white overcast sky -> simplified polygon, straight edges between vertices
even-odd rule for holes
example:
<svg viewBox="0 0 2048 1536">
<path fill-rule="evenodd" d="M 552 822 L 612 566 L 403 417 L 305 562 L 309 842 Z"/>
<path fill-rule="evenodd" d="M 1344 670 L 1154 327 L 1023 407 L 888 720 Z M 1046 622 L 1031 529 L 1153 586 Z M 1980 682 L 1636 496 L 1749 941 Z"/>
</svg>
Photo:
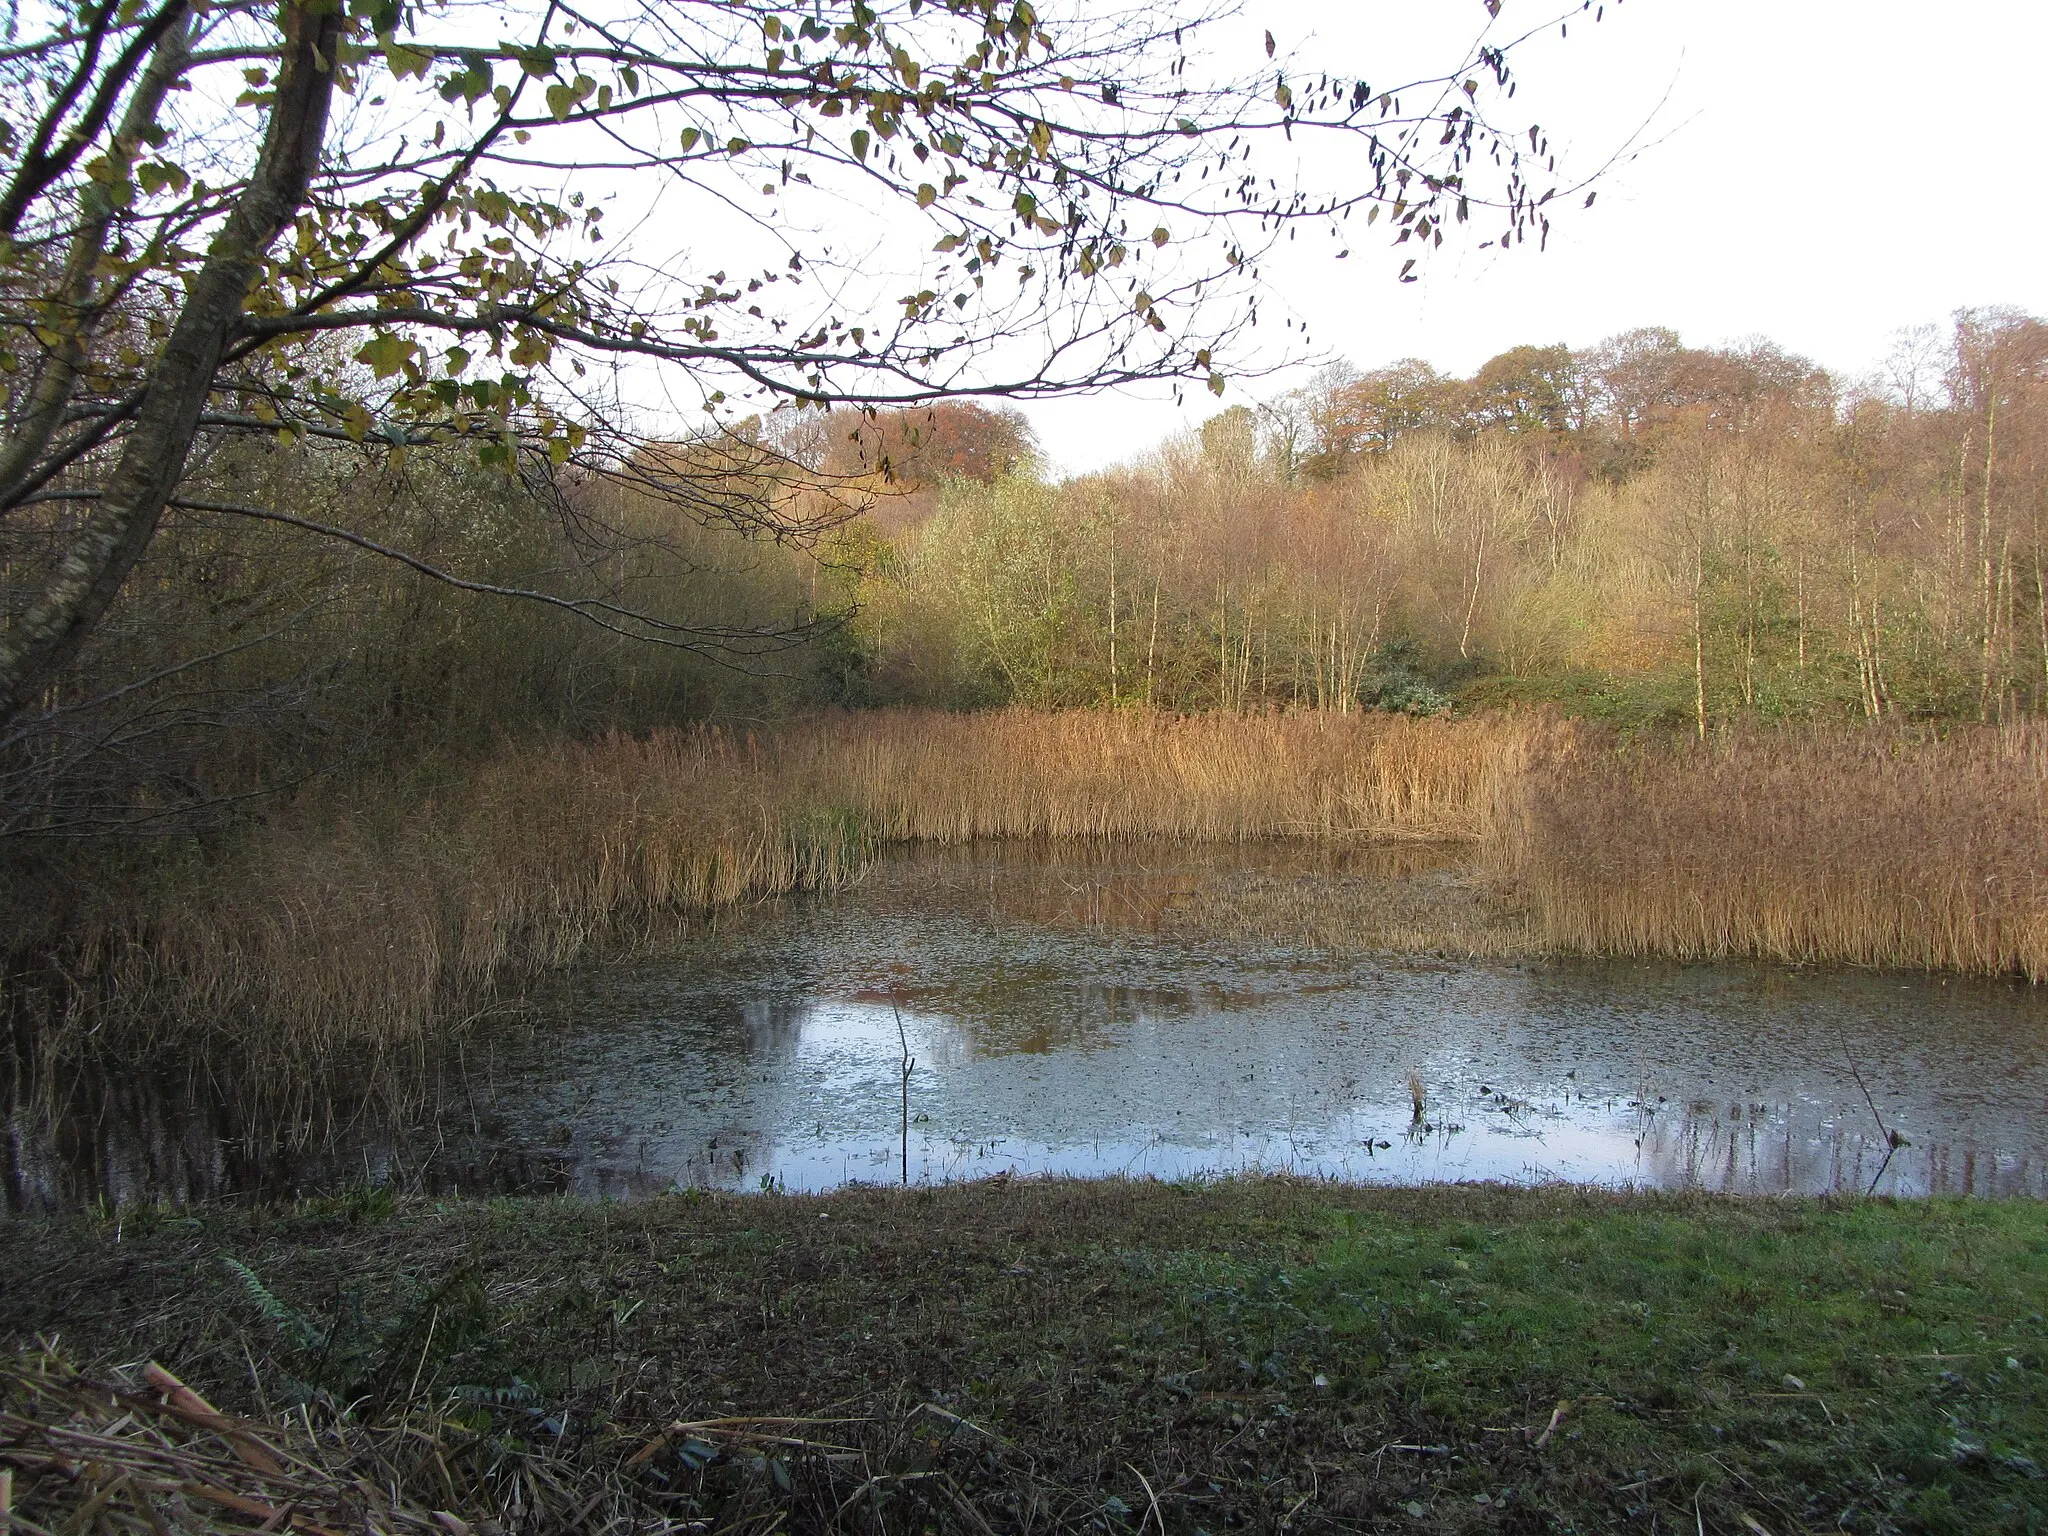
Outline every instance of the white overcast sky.
<svg viewBox="0 0 2048 1536">
<path fill-rule="evenodd" d="M 1574 24 L 1569 39 L 1547 38 L 1522 56 L 1514 120 L 1540 120 L 1579 171 L 1591 171 L 1640 134 L 1635 155 L 1607 172 L 1593 209 L 1564 216 L 1545 251 L 1443 248 L 1419 283 L 1397 285 L 1392 264 L 1362 241 L 1347 262 L 1305 257 L 1266 268 L 1273 361 L 1291 361 L 1315 348 L 1365 367 L 1412 355 L 1462 374 L 1515 343 L 1587 345 L 1626 327 L 1661 323 L 1702 346 L 1762 335 L 1851 377 L 1877 364 L 1897 330 L 1982 304 L 2048 311 L 2048 201 L 2035 70 L 2048 48 L 2048 5 L 2019 0 L 1622 0 L 1598 26 Z M 1245 16 L 1305 66 L 1382 80 L 1448 61 L 1478 28 L 1479 0 L 1254 0 Z M 1056 468 L 1076 473 L 1127 458 L 1220 407 L 1203 391 L 1182 410 L 1162 390 L 1037 403 L 1027 409 Z M 1554 0 L 1508 0 L 1502 20 L 1532 23 L 1558 8 Z M 1310 344 L 1277 325 L 1282 308 L 1310 322 Z"/>
</svg>

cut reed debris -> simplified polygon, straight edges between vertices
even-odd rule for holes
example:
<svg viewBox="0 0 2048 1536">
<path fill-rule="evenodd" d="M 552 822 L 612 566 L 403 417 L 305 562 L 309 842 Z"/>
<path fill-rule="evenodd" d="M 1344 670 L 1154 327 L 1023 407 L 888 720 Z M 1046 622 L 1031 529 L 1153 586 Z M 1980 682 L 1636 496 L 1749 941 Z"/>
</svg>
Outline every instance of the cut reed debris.
<svg viewBox="0 0 2048 1536">
<path fill-rule="evenodd" d="M 455 1508 L 437 1508 L 409 1494 L 389 1451 L 410 1437 L 405 1429 L 377 1432 L 340 1422 L 315 1432 L 310 1419 L 261 1424 L 221 1414 L 160 1366 L 149 1366 L 145 1384 L 88 1377 L 47 1348 L 0 1359 L 0 1460 L 17 1483 L 10 1523 L 28 1536 L 90 1530 L 138 1533 L 293 1530 L 314 1536 L 370 1531 L 458 1536 L 499 1513 L 483 1487 L 447 1484 Z"/>
<path fill-rule="evenodd" d="M 632 1536 L 799 1531 L 883 1534 L 908 1529 L 982 1536 L 1020 1507 L 1041 1511 L 1036 1526 L 1049 1532 L 1103 1532 L 1103 1509 L 1128 1509 L 1098 1488 L 1053 1482 L 1032 1454 L 929 1402 L 887 1417 L 735 1417 L 671 1422 L 651 1432 L 621 1423 L 551 1435 L 503 1435 L 443 1410 L 413 1403 L 401 1416 L 366 1423 L 327 1407 L 260 1421 L 224 1415 L 154 1362 L 140 1386 L 120 1376 L 90 1377 L 47 1346 L 0 1360 L 0 1492 L 20 1473 L 19 1500 L 2 1508 L 22 1536 L 161 1536 L 294 1531 L 306 1536 L 554 1536 L 566 1532 Z"/>
<path fill-rule="evenodd" d="M 451 1513 L 485 1536 L 601 1536 L 684 1527 L 709 1536 L 1194 1536 L 1198 1530 L 1290 1536 L 1733 1530 L 1750 1509 L 1775 1531 L 2036 1532 L 2048 1524 L 2048 1355 L 2039 1322 L 2048 1208 L 2029 1200 L 1805 1200 L 1472 1185 L 1390 1189 L 1272 1178 L 1199 1183 L 1018 1179 L 906 1191 L 860 1187 L 821 1197 L 726 1195 L 646 1200 L 405 1201 L 376 1221 L 246 1206 L 42 1223 L 36 1244 L 0 1245 L 0 1340 L 58 1333 L 86 1360 L 165 1358 L 215 1399 L 264 1420 L 254 1431 L 281 1460 L 372 1483 L 385 1507 Z M 308 1314 L 360 1297 L 364 1332 L 383 1338 L 396 1301 L 463 1271 L 492 1299 L 487 1331 L 444 1357 L 456 1373 L 337 1418 L 319 1399 L 278 1428 L 265 1405 L 307 1396 L 303 1346 L 256 1307 L 234 1270 L 196 1255 L 241 1253 L 282 1303 Z M 202 1428 L 174 1422 L 161 1433 L 210 1456 L 208 1477 L 277 1509 L 283 1494 Z M 83 1509 L 92 1491 L 53 1480 L 37 1488 L 31 1519 L 53 1525 Z M 129 1430 L 104 1394 L 81 1427 L 115 1438 L 157 1434 L 163 1415 L 146 1404 Z M 198 1509 L 223 1530 L 246 1517 Z"/>
</svg>

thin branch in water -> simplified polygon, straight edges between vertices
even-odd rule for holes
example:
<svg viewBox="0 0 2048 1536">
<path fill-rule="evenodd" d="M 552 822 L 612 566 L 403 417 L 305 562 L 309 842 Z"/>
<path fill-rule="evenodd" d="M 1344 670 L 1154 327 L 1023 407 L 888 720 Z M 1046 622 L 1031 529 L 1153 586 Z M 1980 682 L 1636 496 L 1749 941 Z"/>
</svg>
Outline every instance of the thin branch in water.
<svg viewBox="0 0 2048 1536">
<path fill-rule="evenodd" d="M 901 1055 L 901 1078 L 901 1182 L 906 1188 L 908 1184 L 908 1085 L 916 1063 L 908 1048 L 907 1035 L 896 993 L 892 989 L 891 1006 L 898 1030 Z"/>
<path fill-rule="evenodd" d="M 1887 1126 L 1851 1054 L 1845 1033 L 1838 1024 L 1837 1029 L 1845 1062 L 1852 1077 L 1861 1092 L 1885 1141 L 1887 1150 L 1866 1192 L 1866 1197 L 1874 1194 L 1896 1151 L 1911 1144 L 1901 1135 Z"/>
</svg>

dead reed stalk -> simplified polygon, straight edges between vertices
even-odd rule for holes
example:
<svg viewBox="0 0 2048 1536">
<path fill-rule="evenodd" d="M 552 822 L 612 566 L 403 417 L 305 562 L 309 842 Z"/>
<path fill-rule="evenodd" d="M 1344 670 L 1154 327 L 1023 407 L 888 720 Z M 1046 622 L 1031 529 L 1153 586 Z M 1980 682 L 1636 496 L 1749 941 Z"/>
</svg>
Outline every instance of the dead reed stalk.
<svg viewBox="0 0 2048 1536">
<path fill-rule="evenodd" d="M 160 1367 L 148 1367 L 146 1384 L 88 1377 L 55 1353 L 37 1350 L 0 1361 L 0 1462 L 20 1481 L 10 1522 L 28 1536 L 88 1530 L 132 1536 L 290 1530 L 308 1536 L 337 1536 L 350 1531 L 382 1531 L 397 1536 L 463 1536 L 482 1521 L 530 1528 L 536 1522 L 506 1517 L 505 1500 L 489 1476 L 474 1477 L 458 1455 L 436 1456 L 439 1468 L 456 1467 L 437 1500 L 421 1495 L 412 1464 L 423 1459 L 407 1433 L 372 1432 L 351 1424 L 329 1424 L 316 1431 L 311 1420 L 262 1424 L 223 1415 Z M 576 1507 L 566 1496 L 550 1513 L 559 1519 Z M 561 1488 L 545 1468 L 535 1487 Z"/>
</svg>

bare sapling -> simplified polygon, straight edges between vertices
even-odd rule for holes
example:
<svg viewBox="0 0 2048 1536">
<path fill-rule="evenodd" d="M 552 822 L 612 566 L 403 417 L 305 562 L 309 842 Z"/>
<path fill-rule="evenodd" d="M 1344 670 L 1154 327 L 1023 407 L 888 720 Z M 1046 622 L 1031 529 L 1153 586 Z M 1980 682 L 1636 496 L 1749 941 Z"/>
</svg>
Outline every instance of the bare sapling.
<svg viewBox="0 0 2048 1536">
<path fill-rule="evenodd" d="M 891 1004 L 899 1035 L 901 1100 L 900 1107 L 900 1170 L 901 1182 L 906 1188 L 908 1184 L 908 1129 L 909 1125 L 908 1086 L 916 1064 L 908 1046 L 907 1035 L 898 1000 L 892 995 Z"/>
</svg>

